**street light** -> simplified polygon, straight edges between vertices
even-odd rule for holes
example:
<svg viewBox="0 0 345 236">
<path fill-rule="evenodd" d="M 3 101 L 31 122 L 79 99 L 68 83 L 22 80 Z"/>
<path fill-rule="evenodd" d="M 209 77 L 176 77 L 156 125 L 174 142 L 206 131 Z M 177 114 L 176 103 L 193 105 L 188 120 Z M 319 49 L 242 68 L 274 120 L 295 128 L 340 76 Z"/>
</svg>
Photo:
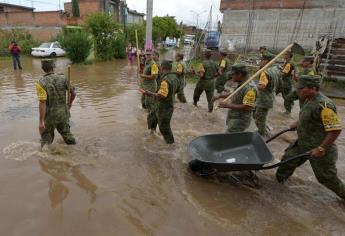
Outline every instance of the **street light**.
<svg viewBox="0 0 345 236">
<path fill-rule="evenodd" d="M 195 14 L 196 14 L 197 18 L 197 22 L 196 26 L 198 29 L 198 23 L 199 15 L 203 14 L 204 13 L 208 11 L 206 10 L 205 10 L 201 12 L 199 12 L 199 13 L 193 10 L 191 10 L 189 11 Z"/>
</svg>

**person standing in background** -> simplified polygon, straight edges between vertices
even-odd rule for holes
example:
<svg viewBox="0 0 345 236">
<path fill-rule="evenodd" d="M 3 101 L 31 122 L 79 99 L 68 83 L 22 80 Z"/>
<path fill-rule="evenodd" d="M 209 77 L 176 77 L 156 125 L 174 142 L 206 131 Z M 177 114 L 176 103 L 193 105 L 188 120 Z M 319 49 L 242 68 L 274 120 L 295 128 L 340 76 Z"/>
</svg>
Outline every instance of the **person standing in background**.
<svg viewBox="0 0 345 236">
<path fill-rule="evenodd" d="M 19 69 L 22 70 L 22 68 L 20 60 L 20 56 L 21 50 L 20 45 L 19 47 L 15 41 L 12 41 L 8 48 L 10 53 L 12 57 L 14 70 L 17 70 L 17 65 Z"/>
<path fill-rule="evenodd" d="M 130 42 L 126 48 L 126 51 L 127 55 L 128 65 L 132 65 L 133 63 L 134 56 L 133 52 L 133 48 L 131 43 Z"/>
</svg>

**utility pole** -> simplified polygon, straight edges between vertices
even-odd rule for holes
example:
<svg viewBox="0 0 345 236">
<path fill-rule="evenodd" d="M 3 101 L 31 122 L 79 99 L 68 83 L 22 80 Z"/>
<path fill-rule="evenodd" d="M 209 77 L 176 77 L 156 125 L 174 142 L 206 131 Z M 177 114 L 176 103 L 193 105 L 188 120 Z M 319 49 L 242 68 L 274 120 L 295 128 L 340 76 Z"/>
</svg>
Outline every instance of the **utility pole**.
<svg viewBox="0 0 345 236">
<path fill-rule="evenodd" d="M 195 14 L 196 14 L 196 19 L 197 17 L 196 23 L 196 27 L 199 28 L 199 16 L 207 11 L 207 10 L 201 12 L 197 12 L 192 10 L 189 11 Z"/>
<path fill-rule="evenodd" d="M 147 0 L 147 8 L 146 31 L 145 49 L 153 49 L 152 34 L 152 24 L 153 6 L 153 0 Z"/>
</svg>

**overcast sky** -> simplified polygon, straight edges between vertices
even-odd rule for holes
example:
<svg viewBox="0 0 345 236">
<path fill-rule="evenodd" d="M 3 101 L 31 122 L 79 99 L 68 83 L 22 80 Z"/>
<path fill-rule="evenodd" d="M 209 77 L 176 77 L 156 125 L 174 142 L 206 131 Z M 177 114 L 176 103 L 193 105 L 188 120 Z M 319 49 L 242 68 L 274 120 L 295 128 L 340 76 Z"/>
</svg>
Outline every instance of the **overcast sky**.
<svg viewBox="0 0 345 236">
<path fill-rule="evenodd" d="M 196 25 L 197 18 L 196 13 L 190 12 L 193 11 L 199 13 L 204 12 L 199 15 L 199 26 L 204 27 L 207 21 L 209 12 L 211 5 L 213 6 L 213 22 L 215 23 L 217 19 L 221 19 L 222 15 L 219 10 L 220 0 L 154 0 L 154 15 L 162 16 L 167 14 L 175 16 L 178 22 L 182 21 L 186 24 L 191 25 Z M 67 2 L 70 0 L 0 0 L 1 3 L 7 3 L 27 6 L 31 7 L 32 3 L 36 11 L 53 10 L 57 10 L 63 8 L 63 2 Z M 127 3 L 130 9 L 136 10 L 140 12 L 146 13 L 146 0 L 127 0 Z"/>
</svg>

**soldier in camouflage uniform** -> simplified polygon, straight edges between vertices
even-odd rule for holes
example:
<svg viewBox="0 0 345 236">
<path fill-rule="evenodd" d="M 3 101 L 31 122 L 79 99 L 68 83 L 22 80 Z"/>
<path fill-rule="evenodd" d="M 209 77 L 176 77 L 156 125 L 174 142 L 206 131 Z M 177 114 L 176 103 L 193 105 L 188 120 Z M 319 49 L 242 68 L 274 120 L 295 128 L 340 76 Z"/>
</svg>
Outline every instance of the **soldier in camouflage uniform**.
<svg viewBox="0 0 345 236">
<path fill-rule="evenodd" d="M 321 77 L 317 76 L 301 76 L 298 80 L 297 88 L 298 94 L 305 102 L 299 113 L 299 119 L 298 123 L 292 126 L 297 128 L 298 139 L 286 149 L 283 158 L 285 160 L 297 155 L 309 152 L 310 156 L 309 162 L 318 181 L 323 185 L 334 192 L 340 197 L 345 199 L 345 185 L 337 176 L 336 161 L 338 157 L 337 148 L 335 141 L 340 134 L 342 129 L 340 120 L 336 113 L 336 107 L 331 100 L 319 92 Z M 290 162 L 279 167 L 276 173 L 276 178 L 280 183 L 284 183 L 293 173 L 295 169 L 307 161 L 307 158 L 300 158 L 300 159 Z"/>
<path fill-rule="evenodd" d="M 187 101 L 184 93 L 184 89 L 186 85 L 185 78 L 185 65 L 183 62 L 184 55 L 180 53 L 177 53 L 175 57 L 176 63 L 176 73 L 180 81 L 181 87 L 180 85 L 180 90 L 177 94 L 177 96 L 178 100 L 182 103 L 186 103 Z"/>
<path fill-rule="evenodd" d="M 154 61 L 152 57 L 152 53 L 148 50 L 146 53 L 146 65 L 144 71 L 144 73 L 140 75 L 140 76 L 142 80 L 142 89 L 155 93 L 157 90 L 157 82 L 156 80 L 159 74 L 159 68 L 158 64 Z M 153 122 L 154 122 L 155 112 L 155 100 L 153 97 L 143 94 L 144 103 L 145 107 L 148 111 L 147 121 L 148 123 L 148 128 L 150 129 L 152 121 Z"/>
<path fill-rule="evenodd" d="M 278 67 L 274 65 L 270 67 L 264 71 L 260 74 L 260 78 L 258 84 L 258 90 L 255 108 L 254 119 L 260 135 L 268 137 L 269 133 L 266 128 L 266 121 L 269 110 L 273 108 L 274 96 L 274 90 L 276 82 L 281 75 L 281 73 Z M 261 63 L 261 67 L 265 66 L 272 58 L 273 60 L 273 55 L 268 54 L 264 54 Z"/>
<path fill-rule="evenodd" d="M 156 79 L 157 83 L 157 87 L 159 87 L 161 80 L 161 73 L 160 58 L 159 60 L 160 56 L 159 52 L 155 50 L 153 53 L 153 59 L 157 65 L 158 67 L 158 75 Z"/>
<path fill-rule="evenodd" d="M 276 91 L 276 95 L 277 95 L 282 92 L 282 96 L 284 100 L 284 105 L 285 103 L 286 98 L 292 91 L 292 83 L 295 67 L 291 60 L 293 56 L 292 52 L 288 51 L 283 56 L 285 60 L 285 62 L 283 66 L 282 67 L 281 76 L 278 81 Z M 287 114 L 288 112 L 288 107 L 285 107 L 286 111 Z"/>
<path fill-rule="evenodd" d="M 220 102 L 219 107 L 223 108 L 227 108 L 229 109 L 226 122 L 227 128 L 227 132 L 242 132 L 249 128 L 251 121 L 251 114 L 255 104 L 256 96 L 256 89 L 251 84 L 247 84 L 231 99 L 231 103 Z M 247 75 L 248 73 L 245 65 L 241 64 L 236 64 L 232 66 L 231 71 L 232 80 L 235 82 L 238 82 L 238 87 L 242 85 L 247 79 Z M 228 97 L 231 94 L 225 94 L 223 95 L 216 96 L 212 99 L 215 100 Z"/>
<path fill-rule="evenodd" d="M 227 57 L 227 52 L 224 50 L 223 50 L 219 53 L 221 53 L 221 60 L 220 60 L 218 73 L 219 75 L 217 79 L 216 80 L 216 84 L 215 84 L 217 92 L 220 93 L 221 93 L 224 91 L 226 82 L 230 79 L 228 75 L 226 74 L 230 71 L 231 67 L 231 63 L 229 59 Z"/>
<path fill-rule="evenodd" d="M 213 111 L 213 104 L 212 99 L 214 95 L 215 83 L 214 79 L 217 75 L 217 73 L 218 67 L 216 63 L 210 59 L 212 55 L 211 51 L 207 49 L 204 53 L 205 59 L 202 63 L 200 63 L 196 72 L 199 78 L 199 80 L 196 85 L 193 96 L 193 105 L 196 106 L 200 98 L 201 94 L 205 91 L 208 103 L 208 111 L 211 112 Z"/>
<path fill-rule="evenodd" d="M 162 80 L 157 93 L 149 91 L 142 90 L 143 94 L 157 99 L 157 107 L 155 115 L 155 119 L 153 123 L 149 124 L 151 129 L 155 130 L 158 123 L 159 129 L 163 136 L 166 143 L 170 144 L 174 143 L 174 137 L 171 128 L 170 124 L 174 109 L 174 100 L 175 96 L 180 90 L 181 82 L 178 78 L 175 72 L 171 72 L 172 70 L 172 62 L 166 60 L 162 62 Z"/>
<path fill-rule="evenodd" d="M 302 62 L 302 68 L 301 70 L 297 70 L 297 77 L 304 75 L 314 76 L 317 75 L 316 71 L 313 67 L 314 58 L 311 56 L 307 56 L 306 58 L 305 56 Z M 292 108 L 294 104 L 294 101 L 299 100 L 299 104 L 301 108 L 303 101 L 299 99 L 298 95 L 296 90 L 294 90 L 289 94 L 288 94 L 284 100 L 284 105 L 286 109 L 286 113 L 289 114 L 291 113 Z M 293 80 L 297 80 L 296 78 Z"/>
<path fill-rule="evenodd" d="M 66 93 L 68 89 L 67 81 L 64 75 L 60 75 L 54 74 L 54 61 L 50 59 L 51 60 L 42 60 L 42 70 L 46 73 L 36 84 L 37 95 L 39 100 L 39 131 L 41 135 L 41 144 L 42 148 L 46 144 L 51 144 L 54 139 L 54 134 L 55 128 L 60 133 L 66 144 L 71 145 L 76 144 L 76 140 L 70 131 L 69 120 L 69 110 L 75 97 L 75 90 L 72 86 L 70 90 L 70 101 L 66 102 Z"/>
</svg>

